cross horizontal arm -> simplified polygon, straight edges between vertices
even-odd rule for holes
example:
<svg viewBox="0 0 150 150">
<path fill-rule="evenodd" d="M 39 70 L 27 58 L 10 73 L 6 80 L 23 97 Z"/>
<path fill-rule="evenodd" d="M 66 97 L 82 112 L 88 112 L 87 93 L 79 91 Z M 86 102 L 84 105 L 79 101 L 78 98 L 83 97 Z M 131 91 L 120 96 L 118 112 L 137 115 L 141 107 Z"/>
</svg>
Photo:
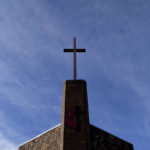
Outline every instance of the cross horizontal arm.
<svg viewBox="0 0 150 150">
<path fill-rule="evenodd" d="M 75 49 L 76 52 L 86 52 L 86 50 L 84 49 Z M 64 49 L 64 52 L 74 52 L 74 49 Z"/>
</svg>

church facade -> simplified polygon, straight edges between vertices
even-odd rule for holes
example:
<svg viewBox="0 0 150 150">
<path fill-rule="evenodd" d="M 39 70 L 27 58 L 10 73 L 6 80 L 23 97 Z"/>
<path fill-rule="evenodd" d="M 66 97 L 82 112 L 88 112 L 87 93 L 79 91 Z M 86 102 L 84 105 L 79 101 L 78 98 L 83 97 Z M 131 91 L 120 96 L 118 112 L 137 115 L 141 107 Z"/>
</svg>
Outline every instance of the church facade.
<svg viewBox="0 0 150 150">
<path fill-rule="evenodd" d="M 19 146 L 19 150 L 134 150 L 133 146 L 132 144 L 113 135 L 95 126 L 90 124 L 89 119 L 88 102 L 86 81 L 82 80 L 68 80 L 64 82 L 63 93 L 62 115 L 61 124 L 49 130 L 38 136 Z"/>
</svg>

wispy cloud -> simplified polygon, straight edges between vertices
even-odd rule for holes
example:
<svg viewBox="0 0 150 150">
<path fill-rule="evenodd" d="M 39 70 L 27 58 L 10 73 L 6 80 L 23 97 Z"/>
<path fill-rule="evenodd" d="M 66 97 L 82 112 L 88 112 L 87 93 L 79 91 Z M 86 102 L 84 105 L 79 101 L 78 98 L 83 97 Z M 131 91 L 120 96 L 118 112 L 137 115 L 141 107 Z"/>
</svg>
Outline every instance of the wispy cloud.
<svg viewBox="0 0 150 150">
<path fill-rule="evenodd" d="M 137 135 L 149 139 L 150 128 L 150 103 L 149 101 L 150 97 L 149 90 L 150 92 L 149 78 L 150 74 L 149 65 L 150 63 L 149 58 L 150 54 L 148 50 L 149 46 L 149 7 L 150 3 L 145 0 L 120 1 L 114 0 L 101 0 L 101 2 L 88 0 L 89 1 L 82 0 L 79 2 L 75 0 L 70 1 L 66 0 L 62 2 L 56 0 L 52 2 L 45 0 L 31 0 L 27 1 L 19 0 L 9 0 L 0 2 L 0 78 L 0 119 L 2 123 L 0 125 L 0 139 L 3 138 L 2 144 L 9 143 L 7 144 L 13 147 L 8 149 L 14 149 L 16 145 L 11 142 L 9 133 L 23 137 L 22 142 L 30 137 L 39 133 L 39 131 L 46 129 L 57 122 L 61 112 L 62 80 L 68 78 L 72 78 L 72 54 L 63 54 L 63 48 L 67 48 L 72 47 L 72 37 L 77 35 L 77 47 L 83 47 L 87 48 L 87 53 L 83 56 L 78 55 L 78 77 L 85 78 L 88 82 L 88 93 L 90 94 L 91 118 L 93 122 L 104 126 L 119 134 L 128 135 Z"/>
<path fill-rule="evenodd" d="M 95 59 L 97 63 L 94 63 L 94 68 L 99 68 L 103 71 L 101 71 L 97 69 L 98 73 L 102 74 L 115 85 L 119 85 L 122 88 L 127 88 L 132 90 L 137 96 L 137 98 L 135 99 L 126 100 L 128 104 L 128 105 L 135 106 L 136 109 L 132 109 L 132 113 L 136 113 L 141 115 L 140 120 L 139 119 L 140 123 L 135 126 L 139 128 L 136 130 L 139 135 L 144 135 L 150 138 L 150 134 L 149 136 L 150 130 L 150 118 L 149 120 L 150 112 L 150 93 L 149 95 L 150 88 L 149 83 L 146 81 L 150 79 L 149 78 L 150 70 L 145 68 L 148 68 L 148 64 L 147 60 L 142 54 L 141 56 L 139 51 L 138 49 L 135 53 L 136 56 L 131 56 L 129 51 L 127 51 L 128 55 L 121 56 L 109 55 L 105 56 L 101 54 L 103 56 L 97 56 L 93 59 Z M 120 118 L 116 119 L 122 120 L 122 116 L 119 115 L 121 114 L 113 114 L 115 115 L 114 117 L 112 113 L 111 115 L 107 116 L 107 119 L 111 120 L 111 124 L 115 118 L 120 116 Z M 105 111 L 112 112 L 109 110 L 105 107 L 104 113 Z M 148 52 L 146 57 L 150 56 Z M 138 59 L 137 60 L 134 58 L 138 57 Z M 122 61 L 126 59 L 128 61 Z"/>
<path fill-rule="evenodd" d="M 0 144 L 1 150 L 17 150 L 18 149 L 16 144 L 12 142 L 8 139 L 2 134 L 0 132 Z"/>
</svg>

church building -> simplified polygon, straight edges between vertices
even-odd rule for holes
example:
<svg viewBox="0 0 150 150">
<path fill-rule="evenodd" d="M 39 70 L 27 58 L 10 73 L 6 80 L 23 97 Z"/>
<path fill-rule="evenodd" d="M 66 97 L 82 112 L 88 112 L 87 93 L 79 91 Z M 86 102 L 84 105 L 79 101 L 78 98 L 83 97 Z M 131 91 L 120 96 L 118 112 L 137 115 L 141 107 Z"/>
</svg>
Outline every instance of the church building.
<svg viewBox="0 0 150 150">
<path fill-rule="evenodd" d="M 85 52 L 85 49 L 77 49 L 76 46 L 76 38 L 74 38 L 74 48 L 72 49 L 64 49 L 64 52 L 73 52 L 74 58 L 74 80 L 67 80 L 64 82 L 63 91 L 63 96 L 61 124 L 60 124 L 28 141 L 23 144 L 19 146 L 19 150 L 134 150 L 133 145 L 130 143 L 111 134 L 91 124 L 90 125 L 89 118 L 88 103 L 87 92 L 87 86 L 86 81 L 82 80 L 77 80 L 76 73 L 76 52 Z"/>
</svg>

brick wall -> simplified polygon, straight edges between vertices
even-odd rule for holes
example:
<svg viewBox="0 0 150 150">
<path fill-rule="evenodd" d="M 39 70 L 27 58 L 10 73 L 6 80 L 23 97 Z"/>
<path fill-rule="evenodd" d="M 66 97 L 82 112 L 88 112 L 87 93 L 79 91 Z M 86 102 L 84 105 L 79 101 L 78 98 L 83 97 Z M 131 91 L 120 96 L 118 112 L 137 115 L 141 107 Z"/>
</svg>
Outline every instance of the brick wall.
<svg viewBox="0 0 150 150">
<path fill-rule="evenodd" d="M 90 125 L 91 135 L 91 140 L 92 150 L 133 150 L 133 145 L 113 135 L 107 132 L 92 125 Z"/>
<path fill-rule="evenodd" d="M 63 97 L 62 116 L 62 120 L 61 124 L 62 126 L 62 130 L 61 149 L 59 150 L 90 150 L 91 146 L 90 146 L 89 127 L 89 118 L 88 105 L 87 94 L 86 81 L 82 80 L 66 80 L 64 84 Z"/>
<path fill-rule="evenodd" d="M 37 137 L 36 137 L 33 139 L 24 144 L 19 147 L 19 150 L 59 150 L 60 148 L 60 133 L 61 125 L 58 126 L 48 131 Z"/>
</svg>

